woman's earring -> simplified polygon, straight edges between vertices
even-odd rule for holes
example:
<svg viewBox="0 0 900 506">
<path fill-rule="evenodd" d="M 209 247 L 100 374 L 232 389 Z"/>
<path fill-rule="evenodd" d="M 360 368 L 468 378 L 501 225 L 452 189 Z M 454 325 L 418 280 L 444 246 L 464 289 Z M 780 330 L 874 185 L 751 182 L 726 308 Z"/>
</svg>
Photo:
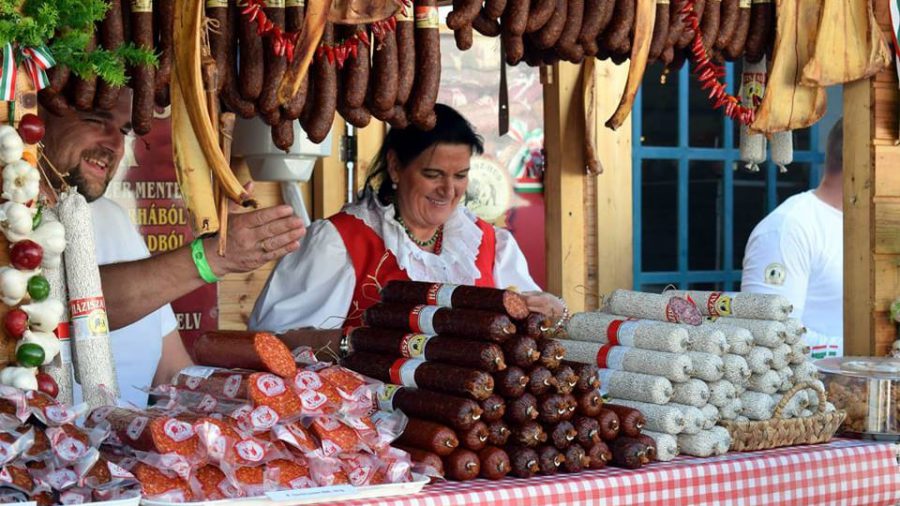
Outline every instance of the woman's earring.
<svg viewBox="0 0 900 506">
<path fill-rule="evenodd" d="M 391 184 L 391 188 L 394 190 L 398 189 L 397 188 L 397 184 L 396 182 L 392 182 Z"/>
</svg>

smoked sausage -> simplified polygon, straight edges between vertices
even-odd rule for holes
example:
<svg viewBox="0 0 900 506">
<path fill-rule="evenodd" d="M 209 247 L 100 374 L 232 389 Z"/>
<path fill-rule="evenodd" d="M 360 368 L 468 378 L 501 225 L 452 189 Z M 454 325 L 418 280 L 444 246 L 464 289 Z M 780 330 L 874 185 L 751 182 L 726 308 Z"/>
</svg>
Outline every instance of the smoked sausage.
<svg viewBox="0 0 900 506">
<path fill-rule="evenodd" d="M 481 371 L 414 359 L 397 358 L 389 356 L 365 352 L 353 352 L 342 359 L 342 365 L 361 374 L 383 381 L 428 389 L 453 395 L 458 395 L 478 400 L 486 399 L 493 393 L 494 381 L 490 374 Z"/>
<path fill-rule="evenodd" d="M 417 418 L 410 417 L 406 427 L 396 442 L 400 444 L 428 451 L 440 456 L 450 455 L 460 444 L 457 434 L 450 428 L 445 425 Z"/>
<path fill-rule="evenodd" d="M 401 329 L 429 334 L 444 334 L 500 342 L 509 338 L 515 333 L 515 327 L 509 318 L 505 315 L 478 310 L 466 309 L 452 309 L 435 306 L 379 303 L 367 308 L 362 319 L 368 326 Z"/>
<path fill-rule="evenodd" d="M 193 358 L 196 364 L 227 368 L 238 368 L 272 372 L 283 377 L 292 377 L 298 370 L 290 350 L 284 343 L 272 334 L 264 332 L 242 331 L 226 331 L 206 331 L 194 343 L 191 349 Z"/>
</svg>

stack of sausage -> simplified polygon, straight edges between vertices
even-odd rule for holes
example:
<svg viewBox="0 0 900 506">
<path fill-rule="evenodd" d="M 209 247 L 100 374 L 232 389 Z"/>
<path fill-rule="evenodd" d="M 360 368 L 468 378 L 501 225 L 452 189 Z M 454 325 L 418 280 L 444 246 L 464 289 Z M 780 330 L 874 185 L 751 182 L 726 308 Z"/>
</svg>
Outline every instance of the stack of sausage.
<svg viewBox="0 0 900 506">
<path fill-rule="evenodd" d="M 98 454 L 98 447 L 108 436 L 103 430 L 87 430 L 74 425 L 76 418 L 84 415 L 88 406 L 66 407 L 42 392 L 33 391 L 24 392 L 11 387 L 0 385 L 0 441 L 4 449 L 0 462 L 4 469 L 0 476 L 0 502 L 22 502 L 33 501 L 40 506 L 49 506 L 55 504 L 74 504 L 134 498 L 141 494 L 136 477 Z"/>
<path fill-rule="evenodd" d="M 691 1 L 700 19 L 704 44 L 715 62 L 734 61 L 746 56 L 750 61 L 758 61 L 774 44 L 775 4 L 768 0 L 657 0 L 655 10 L 641 10 L 634 0 L 453 0 L 453 11 L 447 18 L 447 24 L 454 32 L 458 49 L 465 50 L 472 46 L 473 30 L 490 37 L 501 36 L 507 63 L 514 65 L 523 60 L 530 66 L 555 63 L 561 60 L 579 63 L 586 57 L 610 58 L 618 64 L 629 58 L 636 43 L 635 29 L 642 11 L 656 17 L 649 51 L 649 63 L 661 61 L 672 69 L 678 69 L 689 56 L 694 33 L 685 23 L 682 15 L 686 2 Z"/>
<path fill-rule="evenodd" d="M 388 445 L 401 431 L 403 417 L 386 413 L 369 416 L 373 400 L 373 388 L 358 375 L 337 366 L 316 362 L 311 350 L 295 349 L 300 368 L 288 348 L 271 334 L 244 332 L 208 332 L 197 340 L 191 352 L 197 362 L 205 365 L 183 369 L 172 384 L 153 391 L 164 400 L 144 411 L 108 407 L 95 409 L 88 418 L 87 426 L 108 429 L 114 436 L 103 455 L 133 473 L 140 480 L 144 496 L 174 502 L 260 496 L 267 491 L 347 484 L 359 486 L 410 481 L 410 456 Z"/>
<path fill-rule="evenodd" d="M 599 395 L 596 367 L 564 362 L 564 352 L 557 341 L 541 336 L 546 324 L 540 315 L 529 314 L 525 301 L 512 291 L 468 286 L 394 281 L 382 288 L 382 302 L 366 310 L 363 327 L 351 330 L 348 338 L 352 353 L 341 362 L 348 368 L 387 383 L 378 394 L 381 409 L 403 411 L 411 421 L 396 443 L 416 460 L 438 470 L 452 480 L 466 480 L 481 477 L 498 480 L 509 474 L 519 477 L 604 467 L 608 463 L 635 468 L 650 460 L 655 452 L 653 441 L 641 436 L 642 417 L 638 411 L 624 407 L 605 407 Z"/>
</svg>

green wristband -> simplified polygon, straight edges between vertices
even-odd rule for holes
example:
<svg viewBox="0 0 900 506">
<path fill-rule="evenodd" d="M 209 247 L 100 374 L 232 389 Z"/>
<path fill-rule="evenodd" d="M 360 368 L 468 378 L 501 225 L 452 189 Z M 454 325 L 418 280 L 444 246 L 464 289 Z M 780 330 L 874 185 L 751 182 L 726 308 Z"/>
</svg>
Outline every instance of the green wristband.
<svg viewBox="0 0 900 506">
<path fill-rule="evenodd" d="M 200 276 L 206 283 L 214 283 L 220 279 L 215 275 L 206 258 L 205 252 L 202 239 L 198 238 L 193 240 L 191 244 L 192 258 Z"/>
</svg>

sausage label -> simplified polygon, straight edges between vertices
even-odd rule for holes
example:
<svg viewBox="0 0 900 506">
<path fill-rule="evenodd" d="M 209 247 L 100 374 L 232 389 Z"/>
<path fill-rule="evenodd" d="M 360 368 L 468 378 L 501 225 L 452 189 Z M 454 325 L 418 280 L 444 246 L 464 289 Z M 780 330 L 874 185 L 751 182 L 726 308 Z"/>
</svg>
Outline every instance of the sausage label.
<svg viewBox="0 0 900 506">
<path fill-rule="evenodd" d="M 607 328 L 607 341 L 609 345 L 615 345 L 634 346 L 634 335 L 636 330 L 640 323 L 635 320 L 628 320 L 622 319 L 611 322 Z"/>
<path fill-rule="evenodd" d="M 285 384 L 281 378 L 271 374 L 263 374 L 256 380 L 256 385 L 259 391 L 266 397 L 273 397 L 284 394 L 286 390 Z"/>
<path fill-rule="evenodd" d="M 168 419 L 163 428 L 166 435 L 175 442 L 182 442 L 187 440 L 194 436 L 192 425 L 175 419 Z"/>
<path fill-rule="evenodd" d="M 126 430 L 126 434 L 130 439 L 134 440 L 138 439 L 145 428 L 149 420 L 147 417 L 141 416 L 137 416 L 130 422 Z"/>
<path fill-rule="evenodd" d="M 304 371 L 299 371 L 295 377 L 294 382 L 296 388 L 300 390 L 318 390 L 322 388 L 323 384 L 320 377 L 317 373 L 306 370 Z"/>
<path fill-rule="evenodd" d="M 207 0 L 206 3 L 206 8 L 227 8 L 227 0 Z"/>
<path fill-rule="evenodd" d="M 294 7 L 305 7 L 305 0 L 286 0 L 285 3 L 285 7 L 289 8 Z"/>
<path fill-rule="evenodd" d="M 430 305 L 452 308 L 452 296 L 458 285 L 452 284 L 435 283 L 430 286 L 427 292 L 426 299 L 426 303 Z"/>
<path fill-rule="evenodd" d="M 235 450 L 242 459 L 249 462 L 257 462 L 261 461 L 265 453 L 263 447 L 259 444 L 252 440 L 247 439 L 241 441 L 235 445 Z"/>
<path fill-rule="evenodd" d="M 742 9 L 749 9 L 751 5 L 751 0 L 740 0 L 739 4 L 739 8 Z"/>
<path fill-rule="evenodd" d="M 132 0 L 132 6 L 131 10 L 134 14 L 134 12 L 148 13 L 152 13 L 153 1 L 151 0 Z"/>
<path fill-rule="evenodd" d="M 626 349 L 618 346 L 602 345 L 598 351 L 596 359 L 596 362 L 599 368 L 604 369 L 622 370 L 624 359 Z"/>
<path fill-rule="evenodd" d="M 396 383 L 408 387 L 417 387 L 415 380 L 415 372 L 418 367 L 424 363 L 424 361 L 420 359 L 399 359 L 394 362 L 390 369 L 390 378 L 392 383 Z"/>
<path fill-rule="evenodd" d="M 411 11 L 409 6 L 401 6 L 395 15 L 397 22 L 411 22 L 415 20 L 410 14 Z"/>
<path fill-rule="evenodd" d="M 417 6 L 414 8 L 415 26 L 418 29 L 439 29 L 439 15 L 437 6 Z"/>
<path fill-rule="evenodd" d="M 197 407 L 198 411 L 207 413 L 211 412 L 215 409 L 218 404 L 216 398 L 206 393 L 199 403 Z"/>
<path fill-rule="evenodd" d="M 258 431 L 261 430 L 267 430 L 274 426 L 278 422 L 279 418 L 278 414 L 271 408 L 267 406 L 259 406 L 251 412 L 249 416 L 252 427 Z"/>
<path fill-rule="evenodd" d="M 393 404 L 393 399 L 396 393 L 401 387 L 398 385 L 385 384 L 378 389 L 377 396 L 378 409 L 385 411 L 394 411 Z"/>
<path fill-rule="evenodd" d="M 266 7 L 269 8 L 285 8 L 286 4 L 285 0 L 266 0 Z"/>
<path fill-rule="evenodd" d="M 327 397 L 321 393 L 315 390 L 308 390 L 310 389 L 301 391 L 299 396 L 302 406 L 309 410 L 316 410 L 328 401 Z"/>
<path fill-rule="evenodd" d="M 418 305 L 410 312 L 409 319 L 409 324 L 410 328 L 413 332 L 422 333 L 433 335 L 436 334 L 433 325 L 434 316 L 439 309 L 442 309 L 438 306 L 426 305 Z"/>
<path fill-rule="evenodd" d="M 733 301 L 738 294 L 734 292 L 712 292 L 709 296 L 705 303 L 707 314 L 711 316 L 733 316 Z"/>
<path fill-rule="evenodd" d="M 421 334 L 407 334 L 402 337 L 399 350 L 401 355 L 406 358 L 416 358 L 424 356 L 424 353 L 428 342 L 432 336 Z"/>
<path fill-rule="evenodd" d="M 237 395 L 242 379 L 241 375 L 236 374 L 228 377 L 223 385 L 223 393 L 226 397 L 233 398 Z"/>
<path fill-rule="evenodd" d="M 772 3 L 772 0 L 751 0 L 752 2 L 752 4 L 761 4 Z"/>
</svg>

